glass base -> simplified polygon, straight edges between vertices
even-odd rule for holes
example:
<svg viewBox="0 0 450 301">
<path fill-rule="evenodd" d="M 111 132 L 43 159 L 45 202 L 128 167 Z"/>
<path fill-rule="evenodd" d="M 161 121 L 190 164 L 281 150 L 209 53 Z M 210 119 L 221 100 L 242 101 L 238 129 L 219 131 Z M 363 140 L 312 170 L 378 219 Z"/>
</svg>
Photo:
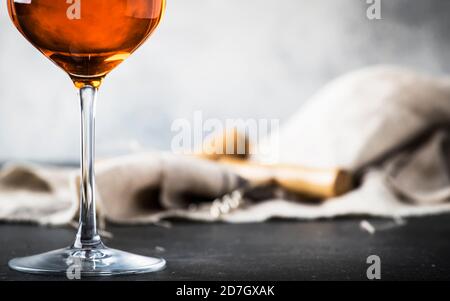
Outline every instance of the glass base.
<svg viewBox="0 0 450 301">
<path fill-rule="evenodd" d="M 99 248 L 88 249 L 70 248 L 61 249 L 27 257 L 15 258 L 9 261 L 8 265 L 12 269 L 22 272 L 37 274 L 43 274 L 64 275 L 69 279 L 79 279 L 84 276 L 101 276 L 120 275 L 145 273 L 158 271 L 164 269 L 166 263 L 164 259 L 160 258 L 146 257 L 102 246 Z"/>
</svg>

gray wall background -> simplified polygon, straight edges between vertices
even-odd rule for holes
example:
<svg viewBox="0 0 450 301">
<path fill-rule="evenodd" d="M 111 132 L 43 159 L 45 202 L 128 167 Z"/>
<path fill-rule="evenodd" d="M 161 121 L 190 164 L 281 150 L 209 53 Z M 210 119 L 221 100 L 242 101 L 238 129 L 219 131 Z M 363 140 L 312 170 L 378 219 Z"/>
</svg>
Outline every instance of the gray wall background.
<svg viewBox="0 0 450 301">
<path fill-rule="evenodd" d="M 366 18 L 366 0 L 169 0 L 164 20 L 151 39 L 123 64 L 110 74 L 102 87 L 97 110 L 97 133 L 98 151 L 100 155 L 124 152 L 138 144 L 145 148 L 169 149 L 172 135 L 170 128 L 173 119 L 181 117 L 192 119 L 193 110 L 202 110 L 205 118 L 279 118 L 284 121 L 312 94 L 329 80 L 345 72 L 368 65 L 386 63 L 403 65 L 434 74 L 442 74 L 450 72 L 450 0 L 382 0 L 382 20 L 370 21 Z M 73 160 L 78 159 L 78 104 L 75 90 L 66 75 L 41 55 L 21 37 L 10 21 L 3 0 L 0 5 L 0 159 Z"/>
</svg>

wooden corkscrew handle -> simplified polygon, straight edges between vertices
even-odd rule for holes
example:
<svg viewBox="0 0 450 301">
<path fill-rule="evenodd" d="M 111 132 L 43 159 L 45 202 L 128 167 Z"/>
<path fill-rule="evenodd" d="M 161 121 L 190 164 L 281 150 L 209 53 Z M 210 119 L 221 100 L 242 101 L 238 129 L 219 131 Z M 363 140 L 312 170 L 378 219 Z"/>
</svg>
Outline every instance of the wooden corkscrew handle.
<svg viewBox="0 0 450 301">
<path fill-rule="evenodd" d="M 352 177 L 350 173 L 341 169 L 322 169 L 302 167 L 302 166 L 274 164 L 263 164 L 246 160 L 226 158 L 221 158 L 216 162 L 228 167 L 232 171 L 248 181 L 255 184 L 272 182 L 288 190 L 298 194 L 321 199 L 334 197 L 344 194 L 352 189 Z"/>
<path fill-rule="evenodd" d="M 253 184 L 262 184 L 272 182 L 288 190 L 298 194 L 321 199 L 329 198 L 341 195 L 349 191 L 353 188 L 352 176 L 350 172 L 339 168 L 327 169 L 312 168 L 287 164 L 265 164 L 252 161 L 249 158 L 250 143 L 247 137 L 239 133 L 237 129 L 232 128 L 219 135 L 215 136 L 204 144 L 202 150 L 198 153 L 202 158 L 215 161 L 228 167 L 235 173 Z M 241 147 L 245 152 L 237 152 Z M 229 152 L 230 149 L 236 152 Z"/>
</svg>

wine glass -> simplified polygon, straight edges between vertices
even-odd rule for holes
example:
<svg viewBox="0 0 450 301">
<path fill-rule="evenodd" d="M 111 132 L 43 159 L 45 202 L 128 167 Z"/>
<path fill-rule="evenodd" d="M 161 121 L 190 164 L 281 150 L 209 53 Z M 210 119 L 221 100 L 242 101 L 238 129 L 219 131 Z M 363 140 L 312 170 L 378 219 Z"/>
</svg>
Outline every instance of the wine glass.
<svg viewBox="0 0 450 301">
<path fill-rule="evenodd" d="M 96 227 L 94 159 L 95 104 L 98 90 L 105 76 L 138 48 L 151 34 L 159 24 L 165 8 L 165 0 L 7 0 L 9 14 L 14 24 L 24 37 L 49 59 L 64 70 L 68 74 L 79 91 L 81 110 L 81 162 L 79 226 L 74 243 L 70 247 L 32 256 L 9 260 L 9 266 L 16 271 L 43 274 L 64 274 L 76 268 L 81 276 L 94 276 L 142 273 L 162 270 L 165 266 L 165 259 L 146 257 L 108 248 L 102 242 Z"/>
</svg>

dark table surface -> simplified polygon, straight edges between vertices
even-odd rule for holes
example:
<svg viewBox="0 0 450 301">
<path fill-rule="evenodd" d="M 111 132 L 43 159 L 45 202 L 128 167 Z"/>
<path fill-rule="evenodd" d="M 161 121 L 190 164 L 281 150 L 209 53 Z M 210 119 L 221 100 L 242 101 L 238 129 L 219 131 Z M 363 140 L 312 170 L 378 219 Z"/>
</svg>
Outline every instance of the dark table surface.
<svg viewBox="0 0 450 301">
<path fill-rule="evenodd" d="M 368 219 L 379 231 L 372 235 L 360 229 L 361 218 L 316 221 L 312 222 L 296 221 L 274 221 L 257 224 L 209 224 L 172 221 L 171 227 L 143 226 L 121 226 L 109 225 L 107 229 L 115 235 L 112 239 L 106 239 L 106 245 L 144 255 L 163 256 L 168 262 L 167 268 L 160 272 L 140 275 L 115 277 L 87 278 L 91 280 L 292 280 L 366 280 L 367 256 L 374 254 L 381 258 L 381 279 L 386 280 L 415 279 L 450 279 L 450 214 L 430 217 L 413 218 L 406 220 L 406 224 L 399 226 L 388 220 Z M 74 235 L 74 229 L 67 227 L 58 228 L 40 227 L 34 225 L 0 224 L 0 280 L 64 280 L 64 277 L 53 277 L 24 274 L 10 270 L 7 266 L 8 260 L 14 257 L 28 255 L 62 247 L 70 244 Z"/>
</svg>

